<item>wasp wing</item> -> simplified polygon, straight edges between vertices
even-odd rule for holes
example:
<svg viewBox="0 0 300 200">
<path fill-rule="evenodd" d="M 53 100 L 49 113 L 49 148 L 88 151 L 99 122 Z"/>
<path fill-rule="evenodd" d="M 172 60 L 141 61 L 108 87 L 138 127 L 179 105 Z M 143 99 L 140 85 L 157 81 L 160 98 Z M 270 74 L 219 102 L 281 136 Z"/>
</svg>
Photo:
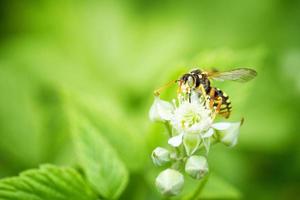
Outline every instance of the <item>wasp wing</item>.
<svg viewBox="0 0 300 200">
<path fill-rule="evenodd" d="M 254 78 L 257 74 L 258 73 L 254 70 L 249 68 L 238 68 L 231 70 L 222 72 L 214 71 L 208 74 L 211 79 L 219 81 L 223 81 L 227 80 L 241 82 L 245 82 L 249 81 Z"/>
</svg>

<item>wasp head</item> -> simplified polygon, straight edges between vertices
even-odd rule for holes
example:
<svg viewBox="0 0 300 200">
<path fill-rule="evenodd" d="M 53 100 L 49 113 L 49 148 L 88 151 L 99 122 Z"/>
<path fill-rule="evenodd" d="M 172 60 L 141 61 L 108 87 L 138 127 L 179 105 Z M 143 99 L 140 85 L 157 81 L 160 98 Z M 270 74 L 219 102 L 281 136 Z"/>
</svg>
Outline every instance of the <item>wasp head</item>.
<svg viewBox="0 0 300 200">
<path fill-rule="evenodd" d="M 185 85 L 191 88 L 195 86 L 196 80 L 194 75 L 190 73 L 187 73 L 183 75 L 180 79 L 180 81 L 179 79 L 181 85 Z"/>
<path fill-rule="evenodd" d="M 193 89 L 198 88 L 201 84 L 206 89 L 208 89 L 210 84 L 209 83 L 208 75 L 206 72 L 199 69 L 195 69 L 185 74 L 179 79 L 180 85 L 180 86 L 187 87 L 191 89 Z"/>
</svg>

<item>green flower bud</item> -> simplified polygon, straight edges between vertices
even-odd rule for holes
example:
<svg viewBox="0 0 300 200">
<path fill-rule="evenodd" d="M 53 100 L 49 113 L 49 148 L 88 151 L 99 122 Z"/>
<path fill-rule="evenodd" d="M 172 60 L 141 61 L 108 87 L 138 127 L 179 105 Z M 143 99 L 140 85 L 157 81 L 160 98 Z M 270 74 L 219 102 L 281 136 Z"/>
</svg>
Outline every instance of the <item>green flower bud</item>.
<svg viewBox="0 0 300 200">
<path fill-rule="evenodd" d="M 196 179 L 200 179 L 204 177 L 208 172 L 209 171 L 207 159 L 203 156 L 198 156 L 194 155 L 194 156 L 189 157 L 186 163 L 185 168 L 186 173 L 190 175 L 192 178 Z"/>
<path fill-rule="evenodd" d="M 162 194 L 166 196 L 173 196 L 178 195 L 181 191 L 183 187 L 184 183 L 184 179 L 183 175 L 179 172 L 173 169 L 166 169 L 160 173 L 156 179 L 156 186 L 161 194 Z"/>
<path fill-rule="evenodd" d="M 153 163 L 157 166 L 162 166 L 170 161 L 170 153 L 167 149 L 159 147 L 158 147 L 154 149 L 151 156 Z"/>
</svg>

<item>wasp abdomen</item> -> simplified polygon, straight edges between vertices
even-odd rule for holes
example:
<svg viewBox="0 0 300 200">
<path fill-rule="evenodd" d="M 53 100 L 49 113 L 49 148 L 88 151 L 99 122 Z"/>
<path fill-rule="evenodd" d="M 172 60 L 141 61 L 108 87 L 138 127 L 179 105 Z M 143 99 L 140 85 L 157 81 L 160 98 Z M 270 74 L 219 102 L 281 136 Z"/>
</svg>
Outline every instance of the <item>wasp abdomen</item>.
<svg viewBox="0 0 300 200">
<path fill-rule="evenodd" d="M 210 89 L 215 91 L 211 93 L 213 94 L 213 96 L 209 98 L 212 98 L 214 102 L 213 101 L 213 106 L 217 108 L 218 108 L 218 113 L 226 118 L 228 118 L 231 112 L 232 106 L 231 107 L 231 102 L 228 95 L 224 92 L 218 88 L 212 88 Z"/>
</svg>

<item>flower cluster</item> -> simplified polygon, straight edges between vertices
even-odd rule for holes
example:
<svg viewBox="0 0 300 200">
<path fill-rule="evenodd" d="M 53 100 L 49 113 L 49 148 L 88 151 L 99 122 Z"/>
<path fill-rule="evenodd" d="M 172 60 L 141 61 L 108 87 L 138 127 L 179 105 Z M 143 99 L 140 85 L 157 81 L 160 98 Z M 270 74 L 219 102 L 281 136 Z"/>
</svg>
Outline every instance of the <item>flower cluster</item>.
<svg viewBox="0 0 300 200">
<path fill-rule="evenodd" d="M 168 148 L 158 147 L 152 152 L 152 156 L 153 163 L 157 166 L 168 166 L 168 168 L 160 173 L 156 179 L 156 185 L 159 191 L 164 195 L 170 196 L 179 194 L 183 187 L 184 183 L 184 179 L 183 172 L 195 179 L 199 180 L 206 176 L 209 171 L 207 156 L 211 145 L 220 142 L 231 147 L 236 145 L 241 122 L 222 122 L 214 123 L 215 117 L 217 113 L 215 109 L 209 106 L 209 100 L 199 92 L 193 91 L 184 92 L 187 90 L 181 90 L 183 92 L 179 93 L 176 100 L 174 99 L 172 103 L 162 100 L 157 95 L 148 115 L 152 121 L 164 123 L 167 127 L 169 132 L 168 144 L 171 146 Z"/>
</svg>

